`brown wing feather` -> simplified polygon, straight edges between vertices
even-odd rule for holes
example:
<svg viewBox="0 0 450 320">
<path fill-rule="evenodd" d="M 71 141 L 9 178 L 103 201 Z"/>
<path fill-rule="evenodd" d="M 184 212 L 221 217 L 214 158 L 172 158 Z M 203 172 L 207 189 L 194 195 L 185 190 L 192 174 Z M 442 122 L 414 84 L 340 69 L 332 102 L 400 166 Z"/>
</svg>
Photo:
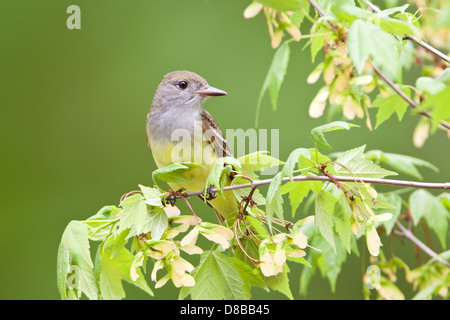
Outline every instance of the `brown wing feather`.
<svg viewBox="0 0 450 320">
<path fill-rule="evenodd" d="M 201 115 L 202 117 L 202 128 L 210 142 L 213 143 L 216 153 L 218 157 L 222 157 L 233 156 L 229 148 L 228 144 L 215 120 L 213 118 L 206 110 L 203 110 Z"/>
</svg>

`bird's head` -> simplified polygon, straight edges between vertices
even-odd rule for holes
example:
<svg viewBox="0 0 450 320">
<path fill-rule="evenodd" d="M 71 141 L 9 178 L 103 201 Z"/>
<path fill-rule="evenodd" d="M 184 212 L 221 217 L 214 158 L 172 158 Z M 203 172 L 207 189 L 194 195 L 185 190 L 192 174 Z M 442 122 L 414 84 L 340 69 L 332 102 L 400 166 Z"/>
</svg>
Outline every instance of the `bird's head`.
<svg viewBox="0 0 450 320">
<path fill-rule="evenodd" d="M 207 81 L 197 74 L 189 71 L 175 71 L 165 75 L 156 92 L 152 105 L 152 109 L 163 107 L 164 109 L 171 108 L 201 108 L 207 97 L 227 95 L 225 91 L 210 86 Z"/>
</svg>

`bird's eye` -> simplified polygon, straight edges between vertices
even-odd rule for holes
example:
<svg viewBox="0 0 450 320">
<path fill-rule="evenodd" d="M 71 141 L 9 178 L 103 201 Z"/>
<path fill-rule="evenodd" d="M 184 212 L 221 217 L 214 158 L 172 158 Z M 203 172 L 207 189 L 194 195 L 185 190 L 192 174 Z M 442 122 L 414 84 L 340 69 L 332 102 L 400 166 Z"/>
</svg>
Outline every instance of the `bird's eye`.
<svg viewBox="0 0 450 320">
<path fill-rule="evenodd" d="M 181 89 L 186 89 L 188 85 L 189 84 L 185 81 L 181 81 L 178 83 L 178 87 Z"/>
</svg>

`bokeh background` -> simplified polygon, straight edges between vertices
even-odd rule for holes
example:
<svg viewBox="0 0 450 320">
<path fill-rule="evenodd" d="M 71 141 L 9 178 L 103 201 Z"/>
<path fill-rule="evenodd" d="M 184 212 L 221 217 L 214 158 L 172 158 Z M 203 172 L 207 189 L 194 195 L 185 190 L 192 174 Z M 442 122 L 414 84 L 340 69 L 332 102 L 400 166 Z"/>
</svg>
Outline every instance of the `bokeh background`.
<svg viewBox="0 0 450 320">
<path fill-rule="evenodd" d="M 156 87 L 166 72 L 185 69 L 199 73 L 212 85 L 227 91 L 229 96 L 209 100 L 208 109 L 223 129 L 252 128 L 259 93 L 274 53 L 262 15 L 250 20 L 243 19 L 243 12 L 249 0 L 150 1 L 146 0 L 123 1 L 111 0 L 86 1 L 44 0 L 37 1 L 0 0 L 0 129 L 1 135 L 0 299 L 59 299 L 56 283 L 56 261 L 58 244 L 63 231 L 70 220 L 84 220 L 105 205 L 117 204 L 122 194 L 136 189 L 138 184 L 151 185 L 151 172 L 156 168 L 145 141 L 145 120 Z M 260 128 L 280 130 L 280 158 L 285 159 L 296 147 L 313 147 L 309 134 L 311 129 L 326 122 L 325 118 L 309 119 L 307 109 L 318 87 L 306 84 L 306 77 L 314 68 L 308 50 L 301 50 L 306 40 L 291 45 L 291 58 L 276 112 L 272 111 L 268 97 L 264 98 L 260 119 Z M 426 181 L 443 182 L 449 178 L 449 144 L 443 132 L 436 133 L 421 149 L 413 148 L 411 135 L 419 117 L 408 113 L 400 124 L 394 117 L 371 133 L 360 120 L 361 128 L 326 135 L 336 152 L 367 144 L 367 150 L 376 149 L 418 157 L 431 162 L 441 169 L 440 173 L 422 170 Z M 361 274 L 366 257 L 349 256 L 338 279 L 336 292 L 332 294 L 328 281 L 317 274 L 310 284 L 307 297 L 299 295 L 299 265 L 291 265 L 291 286 L 295 299 L 359 299 L 363 298 Z M 67 6 L 75 4 L 81 8 L 81 30 L 70 30 L 66 28 Z M 154 299 L 175 299 L 178 291 L 169 283 L 156 291 Z M 258 288 L 253 291 L 255 299 L 285 299 L 277 292 L 268 293 Z M 150 298 L 132 286 L 125 284 L 128 299 Z M 194 199 L 193 204 L 200 216 L 210 216 L 209 209 Z M 413 253 L 409 261 L 414 265 L 413 248 L 410 243 L 400 244 L 397 250 Z M 311 213 L 298 212 L 298 218 Z M 419 75 L 411 71 L 411 79 Z M 360 243 L 360 250 L 364 251 L 364 243 Z"/>
</svg>

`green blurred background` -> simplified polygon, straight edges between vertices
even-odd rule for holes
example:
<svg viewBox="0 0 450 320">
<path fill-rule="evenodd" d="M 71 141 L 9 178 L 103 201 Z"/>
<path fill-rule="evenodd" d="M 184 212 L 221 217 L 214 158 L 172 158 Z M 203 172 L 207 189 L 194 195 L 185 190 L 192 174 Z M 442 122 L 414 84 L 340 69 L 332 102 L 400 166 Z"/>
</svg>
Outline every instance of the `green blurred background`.
<svg viewBox="0 0 450 320">
<path fill-rule="evenodd" d="M 250 2 L 246 0 L 151 1 L 147 0 L 122 1 L 112 0 L 83 1 L 45 0 L 36 1 L 0 0 L 0 32 L 1 176 L 0 299 L 59 299 L 56 283 L 56 260 L 58 244 L 63 231 L 70 220 L 84 220 L 104 205 L 117 204 L 122 194 L 136 189 L 138 184 L 151 185 L 151 172 L 156 168 L 145 141 L 145 120 L 156 87 L 166 72 L 185 69 L 199 73 L 212 85 L 227 91 L 229 96 L 210 100 L 207 106 L 222 129 L 252 128 L 258 95 L 274 53 L 262 15 L 250 20 L 243 19 L 243 11 Z M 280 158 L 284 160 L 295 147 L 313 147 L 309 134 L 311 129 L 326 122 L 325 118 L 309 119 L 308 108 L 318 86 L 306 85 L 306 78 L 313 68 L 308 50 L 301 51 L 306 40 L 291 45 L 291 58 L 285 81 L 281 89 L 277 112 L 272 112 L 268 98 L 264 99 L 260 120 L 260 128 L 280 129 Z M 426 181 L 442 182 L 449 178 L 449 145 L 443 133 L 438 131 L 421 149 L 413 148 L 411 136 L 419 116 L 407 115 L 402 123 L 393 118 L 372 133 L 359 121 L 361 128 L 326 135 L 336 152 L 367 144 L 367 148 L 406 154 L 430 161 L 442 170 L 439 174 L 422 169 Z M 316 275 L 310 285 L 307 299 L 362 299 L 361 258 L 349 256 L 337 283 L 337 291 L 333 294 L 327 281 Z M 70 30 L 66 28 L 67 6 L 75 4 L 81 8 L 81 30 Z M 177 297 L 177 290 L 170 283 L 155 292 L 155 299 L 172 299 Z M 291 286 L 295 298 L 306 298 L 299 294 L 299 265 L 291 265 Z M 253 297 L 263 299 L 284 299 L 283 295 L 255 289 Z M 149 298 L 132 286 L 125 284 L 128 299 Z M 193 205 L 202 217 L 212 214 L 206 206 L 195 200 Z M 413 253 L 413 247 L 406 243 L 398 249 Z M 299 217 L 309 214 L 298 212 Z"/>
</svg>

